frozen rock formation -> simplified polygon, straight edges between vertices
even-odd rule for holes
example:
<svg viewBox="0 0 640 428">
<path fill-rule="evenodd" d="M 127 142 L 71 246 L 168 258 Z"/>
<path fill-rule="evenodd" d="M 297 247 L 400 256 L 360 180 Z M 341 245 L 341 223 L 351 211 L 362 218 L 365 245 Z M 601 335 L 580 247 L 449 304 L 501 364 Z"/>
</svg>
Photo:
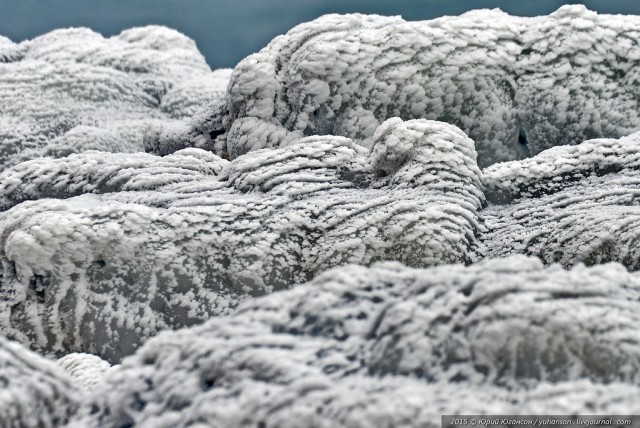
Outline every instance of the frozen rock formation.
<svg viewBox="0 0 640 428">
<path fill-rule="evenodd" d="M 481 235 L 486 248 L 485 255 L 493 257 L 517 253 L 535 255 L 547 262 L 559 262 L 566 266 L 581 262 L 592 264 L 617 261 L 634 270 L 640 269 L 640 209 L 639 205 L 640 185 L 638 178 L 640 167 L 640 132 L 617 140 L 609 139 L 590 140 L 576 146 L 555 147 L 529 159 L 498 164 L 484 170 L 483 175 L 488 200 L 494 203 L 481 212 L 487 230 Z"/>
<path fill-rule="evenodd" d="M 62 156 L 91 149 L 113 152 L 127 152 L 142 151 L 145 130 L 159 126 L 169 119 L 177 120 L 189 117 L 221 97 L 226 87 L 230 71 L 225 69 L 212 73 L 192 40 L 173 30 L 155 26 L 127 30 L 116 36 L 106 39 L 89 29 L 73 29 L 57 30 L 31 40 L 15 44 L 5 38 L 0 39 L 0 170 L 24 160 L 42 156 Z"/>
<path fill-rule="evenodd" d="M 39 158 L 21 163 L 0 173 L 0 210 L 4 211 L 24 201 L 50 198 L 63 199 L 87 193 L 99 194 L 126 191 L 135 191 L 154 190 L 170 184 L 197 182 L 219 174 L 228 162 L 209 152 L 196 149 L 184 149 L 164 158 L 144 153 L 121 154 L 90 151 L 58 159 Z"/>
<path fill-rule="evenodd" d="M 513 143 L 517 140 L 518 130 L 514 97 L 516 75 L 512 68 L 521 49 L 517 42 L 519 31 L 518 21 L 499 11 L 481 11 L 454 18 L 449 17 L 423 22 L 406 22 L 400 18 L 363 15 L 329 15 L 296 27 L 283 36 L 276 38 L 262 51 L 248 57 L 235 67 L 228 89 L 228 114 L 225 125 L 229 153 L 232 157 L 252 149 L 274 145 L 273 136 L 282 134 L 294 138 L 301 135 L 328 134 L 347 136 L 370 148 L 375 129 L 387 118 L 396 116 L 406 119 L 423 118 L 439 120 L 457 125 L 476 142 L 481 164 L 489 159 L 508 160 L 518 156 Z M 250 140 L 251 144 L 239 144 L 238 139 Z"/>
<path fill-rule="evenodd" d="M 0 426 L 5 427 L 28 428 L 54 428 L 62 426 L 76 410 L 80 401 L 80 394 L 64 371 L 51 362 L 29 351 L 20 345 L 0 337 Z"/>
<path fill-rule="evenodd" d="M 600 15 L 580 5 L 564 6 L 547 17 L 531 18 L 524 27 L 521 37 L 522 51 L 516 64 L 518 80 L 516 95 L 519 122 L 526 136 L 532 155 L 552 146 L 580 143 L 588 139 L 603 137 L 618 138 L 640 129 L 640 88 L 637 83 L 640 78 L 640 46 L 637 41 L 640 30 L 640 16 Z"/>
<path fill-rule="evenodd" d="M 472 141 L 452 125 L 422 120 L 404 122 L 397 118 L 388 120 L 377 130 L 371 151 L 343 137 L 308 137 L 289 146 L 252 152 L 229 162 L 201 149 L 186 149 L 167 156 L 84 153 L 61 159 L 41 159 L 23 163 L 0 174 L 1 206 L 12 208 L 0 214 L 0 248 L 1 274 L 0 331 L 37 349 L 58 354 L 76 351 L 96 353 L 113 362 L 132 352 L 140 342 L 161 330 L 189 325 L 229 311 L 243 299 L 304 282 L 329 267 L 349 263 L 369 264 L 381 260 L 397 260 L 414 267 L 471 261 L 475 256 L 478 211 L 484 200 Z"/>
<path fill-rule="evenodd" d="M 71 353 L 57 360 L 58 365 L 62 367 L 71 377 L 75 386 L 82 390 L 88 391 L 96 389 L 105 379 L 113 368 L 108 362 L 95 355 L 83 353 Z"/>
<path fill-rule="evenodd" d="M 537 259 L 518 256 L 505 259 L 484 261 L 469 267 L 450 266 L 419 270 L 388 262 L 369 268 L 352 266 L 335 269 L 305 285 L 246 302 L 230 316 L 214 318 L 201 326 L 160 334 L 123 362 L 122 366 L 84 406 L 72 426 L 137 426 L 180 427 L 192 426 L 377 427 L 439 426 L 442 413 L 523 413 L 550 412 L 583 414 L 624 412 L 628 414 L 640 410 L 640 334 L 636 326 L 640 320 L 640 278 L 616 264 L 588 268 L 580 265 L 567 272 L 557 265 L 546 267 Z"/>
<path fill-rule="evenodd" d="M 407 22 L 397 17 L 357 15 L 328 15 L 294 28 L 236 66 L 227 91 L 227 105 L 223 111 L 213 110 L 210 116 L 217 117 L 219 140 L 231 158 L 262 147 L 274 147 L 304 135 L 327 134 L 346 136 L 369 148 L 377 125 L 390 117 L 434 119 L 457 125 L 475 141 L 480 167 L 533 154 L 553 146 L 579 143 L 589 138 L 604 137 L 618 138 L 640 128 L 639 104 L 640 46 L 636 43 L 640 25 L 640 17 L 600 15 L 581 6 L 564 6 L 551 15 L 532 18 L 512 17 L 498 10 L 473 11 L 457 17 L 445 17 L 429 21 Z"/>
</svg>

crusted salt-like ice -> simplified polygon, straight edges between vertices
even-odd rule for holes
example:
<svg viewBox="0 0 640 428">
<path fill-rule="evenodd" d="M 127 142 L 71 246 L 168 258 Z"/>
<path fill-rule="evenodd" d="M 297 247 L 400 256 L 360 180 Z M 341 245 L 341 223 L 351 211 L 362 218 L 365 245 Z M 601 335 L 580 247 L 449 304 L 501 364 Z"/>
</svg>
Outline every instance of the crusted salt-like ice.
<svg viewBox="0 0 640 428">
<path fill-rule="evenodd" d="M 354 266 L 333 269 L 308 284 L 243 303 L 231 316 L 217 317 L 198 327 L 159 334 L 124 362 L 120 368 L 85 405 L 71 426 L 136 425 L 187 427 L 198 422 L 204 426 L 337 426 L 362 427 L 439 426 L 441 414 L 476 413 L 523 414 L 541 412 L 584 414 L 639 411 L 640 335 L 636 327 L 639 320 L 640 278 L 615 263 L 591 268 L 578 266 L 567 272 L 557 265 L 546 267 L 537 259 L 517 256 L 500 260 L 489 260 L 467 267 L 458 265 L 419 270 L 388 262 L 369 268 Z"/>
<path fill-rule="evenodd" d="M 574 144 L 596 137 L 618 138 L 640 128 L 639 104 L 640 48 L 636 42 L 640 29 L 640 17 L 599 15 L 580 5 L 565 6 L 548 16 L 530 18 L 512 17 L 498 10 L 473 11 L 457 17 L 444 17 L 429 21 L 407 22 L 400 18 L 365 15 L 328 15 L 298 26 L 274 40 L 260 52 L 248 57 L 235 67 L 228 89 L 226 112 L 211 112 L 213 117 L 224 116 L 217 130 L 231 157 L 264 147 L 274 147 L 303 135 L 326 134 L 347 136 L 368 147 L 378 125 L 389 117 L 436 119 L 457 125 L 476 142 L 480 166 L 516 159 L 557 145 Z"/>
<path fill-rule="evenodd" d="M 223 95 L 231 70 L 220 70 L 212 73 L 192 40 L 177 32 L 163 27 L 151 26 L 127 30 L 114 37 L 106 38 L 86 28 L 57 30 L 16 45 L 4 37 L 0 41 L 0 170 L 21 161 L 41 156 L 61 156 L 90 149 L 114 152 L 134 152 L 143 150 L 143 137 L 147 128 L 155 128 L 168 119 L 182 119 L 191 116 Z"/>
<path fill-rule="evenodd" d="M 640 274 L 626 271 L 640 269 L 639 186 L 640 132 L 639 106 L 640 18 L 599 15 L 581 6 L 565 6 L 547 17 L 515 18 L 494 9 L 418 23 L 377 16 L 332 15 L 298 26 L 231 70 L 210 71 L 191 40 L 170 29 L 151 27 L 128 30 L 108 40 L 87 29 L 58 30 L 18 45 L 0 36 L 0 333 L 59 360 L 57 366 L 0 337 L 0 420 L 23 426 L 59 426 L 72 417 L 71 426 L 292 426 L 439 426 L 441 414 L 631 414 L 640 412 Z M 375 266 L 347 266 L 317 275 L 330 268 L 351 263 Z M 109 365 L 134 352 L 120 368 Z"/>
<path fill-rule="evenodd" d="M 75 387 L 67 374 L 53 363 L 17 344 L 0 337 L 0 425 L 4 427 L 37 428 L 56 428 L 64 425 L 75 412 L 81 400 L 81 394 Z"/>
<path fill-rule="evenodd" d="M 369 148 L 376 128 L 387 118 L 396 116 L 406 119 L 424 118 L 439 120 L 457 125 L 476 141 L 481 164 L 489 158 L 512 159 L 518 155 L 512 144 L 518 134 L 514 100 L 515 76 L 513 66 L 521 47 L 517 44 L 520 22 L 499 11 L 481 11 L 454 18 L 445 18 L 422 22 L 406 22 L 398 17 L 385 17 L 370 15 L 329 15 L 298 26 L 274 40 L 262 51 L 248 57 L 237 65 L 232 75 L 227 94 L 228 111 L 224 127 L 228 130 L 227 142 L 230 155 L 241 154 L 250 149 L 277 145 L 278 141 L 269 140 L 275 133 L 295 138 L 302 135 L 327 134 L 348 136 Z M 238 144 L 238 138 L 253 141 L 250 145 Z"/>
<path fill-rule="evenodd" d="M 130 153 L 124 154 L 90 151 L 58 159 L 40 158 L 21 163 L 0 173 L 0 210 L 4 211 L 24 201 L 51 198 L 63 199 L 87 193 L 111 193 L 115 192 L 153 190 L 174 183 L 196 182 L 218 174 L 227 166 L 228 162 L 209 152 L 197 149 L 183 149 L 163 158 L 146 153 Z"/>
<path fill-rule="evenodd" d="M 0 214 L 0 260 L 2 264 L 0 315 L 0 331 L 39 350 L 57 353 L 80 351 L 96 353 L 112 361 L 132 352 L 141 341 L 161 330 L 188 325 L 228 311 L 246 298 L 301 283 L 327 268 L 348 263 L 370 264 L 380 260 L 398 260 L 415 267 L 472 260 L 476 247 L 477 213 L 484 201 L 473 142 L 454 126 L 425 120 L 405 121 L 390 119 L 378 128 L 371 151 L 343 137 L 308 137 L 287 147 L 254 151 L 229 162 L 201 149 L 186 149 L 167 156 L 84 153 L 61 159 L 42 159 L 26 162 L 0 173 L 1 204 L 10 209 Z"/>
<path fill-rule="evenodd" d="M 89 391 L 96 389 L 101 384 L 112 369 L 112 366 L 106 361 L 95 355 L 83 353 L 70 353 L 57 360 L 57 364 L 63 368 L 70 376 L 77 387 L 82 390 Z"/>
<path fill-rule="evenodd" d="M 494 203 L 482 211 L 485 228 L 481 238 L 485 247 L 484 255 L 495 257 L 515 253 L 535 255 L 547 262 L 559 262 L 566 266 L 581 262 L 589 264 L 617 261 L 634 270 L 640 268 L 639 236 L 640 232 L 640 210 L 639 205 L 640 185 L 638 174 L 640 167 L 640 134 L 636 133 L 618 140 L 608 139 L 590 140 L 576 146 L 555 147 L 529 159 L 498 164 L 484 170 L 483 175 L 487 198 Z"/>
</svg>

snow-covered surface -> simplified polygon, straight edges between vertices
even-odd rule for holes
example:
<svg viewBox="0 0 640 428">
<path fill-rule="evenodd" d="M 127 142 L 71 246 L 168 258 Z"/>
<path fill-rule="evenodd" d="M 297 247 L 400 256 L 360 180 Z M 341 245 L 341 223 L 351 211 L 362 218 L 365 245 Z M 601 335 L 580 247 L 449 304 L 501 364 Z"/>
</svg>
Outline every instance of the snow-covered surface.
<svg viewBox="0 0 640 428">
<path fill-rule="evenodd" d="M 543 412 L 554 414 L 633 413 L 640 410 L 640 335 L 637 326 L 640 321 L 640 278 L 615 264 L 566 271 L 557 265 L 545 267 L 537 259 L 515 256 L 507 259 L 486 261 L 469 267 L 450 266 L 419 270 L 388 262 L 369 268 L 354 266 L 333 269 L 306 285 L 246 302 L 230 316 L 214 318 L 201 326 L 163 334 L 151 339 L 119 368 L 83 407 L 74 426 L 123 426 L 185 427 L 198 422 L 201 426 L 362 427 L 440 426 L 440 414 L 473 413 L 529 414 Z"/>
<path fill-rule="evenodd" d="M 0 337 L 0 426 L 5 427 L 36 428 L 50 428 L 62 426 L 76 410 L 81 399 L 81 394 L 74 386 L 70 377 L 60 368 L 53 363 L 17 344 Z"/>
<path fill-rule="evenodd" d="M 191 39 L 163 27 L 136 28 L 107 39 L 87 29 L 58 30 L 18 45 L 0 36 L 0 333 L 22 344 L 0 340 L 0 426 L 61 426 L 82 401 L 71 427 L 333 426 L 364 427 L 439 426 L 441 413 L 628 414 L 640 413 L 640 273 L 627 272 L 640 269 L 640 131 L 640 42 L 640 17 L 598 15 L 580 6 L 565 6 L 549 16 L 522 18 L 487 10 L 422 22 L 406 22 L 397 17 L 329 15 L 295 28 L 231 70 L 210 71 Z M 59 361 L 53 362 L 24 349 L 23 345 Z"/>
<path fill-rule="evenodd" d="M 299 284 L 328 268 L 347 263 L 369 264 L 379 260 L 397 260 L 413 267 L 471 261 L 476 248 L 477 212 L 484 200 L 472 141 L 452 125 L 432 121 L 390 119 L 379 128 L 370 151 L 343 137 L 309 137 L 287 147 L 250 152 L 230 162 L 200 149 L 185 149 L 165 157 L 88 152 L 59 159 L 40 159 L 20 164 L 1 173 L 2 206 L 12 208 L 0 214 L 0 259 L 3 265 L 0 310 L 1 332 L 44 352 L 82 351 L 96 353 L 112 361 L 132 352 L 141 341 L 161 330 L 189 325 L 229 311 L 243 299 Z"/>
<path fill-rule="evenodd" d="M 618 140 L 606 139 L 591 140 L 575 146 L 555 147 L 529 159 L 498 164 L 484 170 L 483 175 L 488 200 L 494 203 L 481 212 L 485 228 L 482 235 L 485 256 L 497 257 L 516 253 L 535 255 L 547 262 L 559 262 L 566 266 L 581 262 L 592 264 L 617 261 L 634 270 L 640 269 L 640 134 L 636 133 Z"/>
<path fill-rule="evenodd" d="M 517 158 L 557 145 L 574 144 L 596 137 L 618 138 L 640 128 L 639 104 L 640 48 L 637 41 L 640 30 L 640 17 L 600 15 L 581 6 L 565 6 L 548 16 L 529 18 L 514 17 L 497 10 L 472 11 L 458 17 L 447 17 L 421 22 L 406 22 L 400 18 L 365 15 L 328 15 L 298 26 L 274 40 L 260 52 L 248 57 L 235 67 L 228 89 L 227 109 L 221 131 L 231 157 L 262 147 L 275 147 L 301 135 L 328 134 L 347 136 L 369 148 L 378 124 L 390 117 L 434 119 L 457 125 L 476 142 L 480 167 Z"/>
<path fill-rule="evenodd" d="M 16 45 L 4 37 L 0 41 L 0 170 L 21 161 L 41 156 L 60 156 L 92 149 L 113 152 L 129 152 L 142 151 L 145 130 L 159 126 L 166 120 L 190 117 L 201 109 L 214 102 L 224 94 L 231 70 L 218 70 L 212 73 L 193 41 L 178 32 L 162 27 L 151 26 L 127 30 L 114 37 L 106 38 L 86 28 L 57 30 Z"/>
<path fill-rule="evenodd" d="M 83 390 L 90 391 L 99 387 L 112 370 L 112 366 L 106 361 L 95 355 L 83 353 L 71 353 L 57 360 L 57 364 L 63 368 L 71 377 L 74 385 L 78 388 Z"/>
</svg>

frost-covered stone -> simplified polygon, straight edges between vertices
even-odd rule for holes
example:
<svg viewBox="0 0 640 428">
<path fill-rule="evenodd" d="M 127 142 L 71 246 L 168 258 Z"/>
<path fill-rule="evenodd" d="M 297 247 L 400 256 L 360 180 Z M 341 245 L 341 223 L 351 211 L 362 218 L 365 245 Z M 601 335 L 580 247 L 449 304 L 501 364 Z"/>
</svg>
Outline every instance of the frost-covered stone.
<svg viewBox="0 0 640 428">
<path fill-rule="evenodd" d="M 246 302 L 230 316 L 217 317 L 200 326 L 161 334 L 145 343 L 84 406 L 73 426 L 123 425 L 187 427 L 198 422 L 204 426 L 276 426 L 291 427 L 338 426 L 361 427 L 439 426 L 441 413 L 555 414 L 635 413 L 639 402 L 640 334 L 637 329 L 639 318 L 640 278 L 616 264 L 588 268 L 581 265 L 567 272 L 557 265 L 546 267 L 537 259 L 518 256 L 500 260 L 485 261 L 468 267 L 458 265 L 419 270 L 388 262 L 369 268 L 352 266 L 335 269 L 305 285 Z"/>
<path fill-rule="evenodd" d="M 407 22 L 398 17 L 363 15 L 328 15 L 298 26 L 274 40 L 260 52 L 248 57 L 235 67 L 228 87 L 225 120 L 219 129 L 231 157 L 264 147 L 277 147 L 281 142 L 313 134 L 345 135 L 368 148 L 378 124 L 391 117 L 436 119 L 457 125 L 475 141 L 480 166 L 521 158 L 553 146 L 580 143 L 586 139 L 600 137 L 618 138 L 640 128 L 638 80 L 640 76 L 640 48 L 636 42 L 640 31 L 640 17 L 600 15 L 581 6 L 564 6 L 550 15 L 532 18 L 512 17 L 498 10 L 471 11 L 458 17 L 446 17 L 420 22 Z"/>
<path fill-rule="evenodd" d="M 228 89 L 228 114 L 225 125 L 229 154 L 242 153 L 252 147 L 278 146 L 270 138 L 275 133 L 292 134 L 291 139 L 302 135 L 327 134 L 347 136 L 370 148 L 375 130 L 385 119 L 397 116 L 406 120 L 420 118 L 439 120 L 457 125 L 476 142 L 481 165 L 490 159 L 505 160 L 518 157 L 514 143 L 518 134 L 514 92 L 516 78 L 513 67 L 521 48 L 518 44 L 519 21 L 499 11 L 478 11 L 454 18 L 449 17 L 423 22 L 406 22 L 400 18 L 369 15 L 329 15 L 298 26 L 274 40 L 262 51 L 248 57 L 235 67 Z M 238 139 L 250 134 L 251 145 L 236 147 Z"/>
<path fill-rule="evenodd" d="M 57 364 L 63 368 L 71 377 L 74 383 L 79 389 L 87 391 L 96 389 L 106 378 L 112 369 L 112 366 L 106 361 L 95 355 L 83 353 L 71 353 L 57 360 Z"/>
<path fill-rule="evenodd" d="M 53 363 L 17 344 L 0 337 L 0 425 L 4 427 L 29 428 L 56 428 L 62 426 L 78 408 L 81 396 L 69 377 L 64 371 Z"/>
<path fill-rule="evenodd" d="M 154 190 L 173 183 L 196 182 L 219 174 L 228 162 L 209 152 L 197 149 L 184 149 L 164 158 L 144 153 L 119 154 L 90 151 L 58 159 L 40 158 L 21 163 L 0 173 L 0 210 L 4 211 L 24 201 L 51 198 L 63 199 L 87 193 L 99 194 L 126 191 L 135 191 Z"/>
<path fill-rule="evenodd" d="M 144 136 L 143 144 L 145 152 L 163 156 L 173 153 L 178 150 L 191 147 L 199 148 L 210 151 L 228 160 L 226 140 L 222 134 L 222 120 L 225 102 L 220 99 L 211 105 L 209 110 L 205 109 L 187 120 L 180 120 L 168 121 L 148 129 Z"/>
<path fill-rule="evenodd" d="M 526 134 L 530 151 L 534 154 L 553 146 L 579 143 L 589 139 L 603 137 L 618 138 L 640 129 L 640 89 L 637 84 L 640 77 L 640 47 L 637 42 L 640 34 L 640 16 L 628 15 L 600 15 L 579 5 L 563 6 L 548 17 L 532 18 L 522 33 L 522 51 L 517 66 L 518 83 L 516 94 L 520 123 Z"/>
<path fill-rule="evenodd" d="M 192 40 L 177 32 L 163 27 L 152 26 L 127 30 L 114 37 L 106 38 L 88 29 L 71 29 L 57 30 L 16 45 L 4 37 L 0 41 L 0 170 L 21 161 L 41 156 L 62 156 L 91 149 L 113 152 L 134 152 L 143 150 L 143 137 L 147 129 L 161 126 L 162 121 L 183 119 L 191 116 L 223 95 L 230 73 L 227 69 L 212 73 Z"/>
<path fill-rule="evenodd" d="M 11 168 L 0 174 L 1 206 L 14 206 L 0 215 L 0 260 L 2 264 L 0 318 L 2 332 L 37 349 L 58 354 L 76 351 L 96 353 L 112 362 L 132 352 L 141 341 L 159 331 L 192 324 L 229 311 L 244 299 L 301 283 L 330 267 L 348 263 L 370 264 L 380 260 L 398 260 L 414 267 L 469 261 L 476 257 L 477 212 L 484 201 L 473 142 L 454 126 L 438 122 L 391 119 L 378 128 L 371 151 L 343 137 L 309 137 L 283 148 L 253 151 L 230 162 L 199 149 L 186 149 L 167 156 L 84 153 L 57 160 L 37 159 Z"/>
<path fill-rule="evenodd" d="M 547 262 L 559 262 L 566 266 L 581 262 L 589 264 L 617 261 L 634 270 L 640 269 L 640 254 L 638 237 L 640 233 L 639 183 L 638 178 L 640 167 L 640 134 L 636 133 L 618 140 L 608 139 L 590 140 L 576 146 L 555 147 L 529 159 L 498 164 L 484 170 L 483 175 L 488 200 L 494 203 L 481 212 L 486 229 L 482 235 L 485 248 L 484 254 L 493 257 L 517 253 L 535 255 Z"/>
</svg>

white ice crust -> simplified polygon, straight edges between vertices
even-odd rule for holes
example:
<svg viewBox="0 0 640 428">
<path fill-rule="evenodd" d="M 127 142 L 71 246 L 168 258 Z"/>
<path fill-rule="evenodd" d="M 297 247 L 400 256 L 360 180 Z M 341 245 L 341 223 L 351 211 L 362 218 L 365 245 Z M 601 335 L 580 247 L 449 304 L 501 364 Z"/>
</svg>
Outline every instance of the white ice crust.
<svg viewBox="0 0 640 428">
<path fill-rule="evenodd" d="M 113 368 L 108 362 L 93 354 L 79 353 L 70 353 L 57 360 L 57 364 L 64 369 L 72 379 L 74 385 L 80 390 L 89 391 L 96 389 L 103 383 Z"/>
<path fill-rule="evenodd" d="M 116 426 L 127 425 L 163 427 L 209 426 L 350 427 L 388 427 L 439 426 L 441 414 L 493 413 L 498 414 L 591 414 L 625 412 L 631 414 L 639 410 L 640 336 L 637 327 L 639 320 L 640 278 L 615 263 L 589 268 L 579 265 L 568 272 L 558 265 L 544 267 L 538 259 L 516 256 L 504 259 L 485 261 L 469 267 L 449 266 L 420 270 L 388 262 L 369 268 L 354 266 L 333 269 L 308 284 L 246 302 L 230 316 L 216 317 L 201 326 L 158 335 L 143 346 L 85 403 L 72 427 Z"/>
<path fill-rule="evenodd" d="M 85 28 L 56 30 L 36 38 L 15 44 L 5 38 L 0 39 L 0 170 L 21 161 L 42 156 L 62 156 L 91 149 L 112 152 L 131 152 L 142 151 L 145 131 L 160 126 L 169 119 L 179 120 L 191 116 L 223 96 L 231 70 L 218 70 L 212 73 L 192 40 L 173 30 L 158 25 L 126 30 L 119 35 L 108 38 Z"/>
<path fill-rule="evenodd" d="M 328 15 L 298 26 L 274 40 L 260 52 L 245 58 L 233 71 L 227 93 L 227 109 L 222 129 L 228 153 L 232 158 L 254 149 L 273 147 L 301 135 L 326 134 L 346 136 L 369 148 L 376 128 L 389 117 L 434 119 L 457 125 L 475 141 L 480 167 L 533 154 L 553 146 L 578 143 L 591 138 L 603 137 L 618 138 L 640 128 L 639 101 L 640 57 L 640 17 L 600 15 L 581 6 L 564 6 L 550 15 L 532 18 L 513 17 L 496 9 L 473 11 L 457 17 L 444 17 L 429 21 L 407 22 L 398 17 L 363 15 Z"/>
<path fill-rule="evenodd" d="M 380 260 L 397 260 L 414 267 L 470 261 L 475 257 L 477 214 L 484 200 L 472 141 L 455 126 L 425 120 L 405 121 L 395 118 L 379 126 L 371 151 L 343 137 L 307 137 L 285 148 L 256 150 L 229 162 L 201 149 L 184 149 L 166 157 L 89 152 L 60 159 L 36 159 L 8 169 L 0 174 L 1 206 L 8 209 L 0 214 L 0 261 L 2 265 L 0 315 L 1 332 L 44 352 L 92 352 L 114 361 L 132 352 L 140 342 L 161 330 L 189 325 L 229 311 L 244 299 L 301 283 L 330 267 L 348 263 L 370 264 Z"/>
<path fill-rule="evenodd" d="M 581 6 L 564 6 L 549 16 L 522 19 L 489 9 L 424 22 L 407 22 L 398 17 L 332 14 L 296 27 L 232 69 L 211 71 L 191 39 L 164 27 L 135 28 L 108 39 L 88 29 L 58 30 L 18 44 L 0 36 L 0 334 L 23 344 L 0 338 L 0 425 L 55 427 L 73 418 L 70 427 L 132 426 L 385 427 L 440 426 L 440 414 L 640 414 L 640 272 L 640 142 L 640 17 L 599 15 Z M 25 348 L 59 359 L 57 365 Z"/>
<path fill-rule="evenodd" d="M 54 363 L 28 350 L 19 344 L 0 337 L 0 425 L 4 427 L 35 428 L 54 428 L 62 426 L 76 410 L 81 400 L 81 394 L 66 373 Z"/>
<path fill-rule="evenodd" d="M 638 178 L 640 167 L 640 132 L 620 139 L 599 139 L 587 141 L 578 145 L 555 147 L 529 159 L 497 164 L 482 171 L 487 199 L 493 203 L 481 213 L 485 228 L 480 236 L 484 246 L 482 253 L 486 256 L 497 257 L 516 253 L 534 255 L 549 263 L 556 262 L 569 266 L 579 263 L 593 264 L 617 261 L 634 270 L 640 269 L 640 182 Z"/>
</svg>

